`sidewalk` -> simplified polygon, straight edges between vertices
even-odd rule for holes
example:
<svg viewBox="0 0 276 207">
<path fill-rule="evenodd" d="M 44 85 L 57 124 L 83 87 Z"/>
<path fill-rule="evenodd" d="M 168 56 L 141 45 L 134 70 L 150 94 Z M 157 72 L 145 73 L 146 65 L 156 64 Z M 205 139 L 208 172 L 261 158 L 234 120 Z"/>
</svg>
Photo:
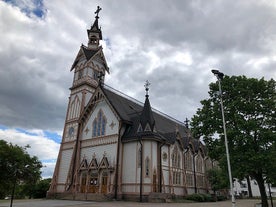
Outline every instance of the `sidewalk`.
<svg viewBox="0 0 276 207">
<path fill-rule="evenodd" d="M 232 207 L 231 201 L 226 201 L 206 203 L 144 203 L 134 202 L 118 201 L 102 202 L 82 201 L 60 200 L 15 200 L 12 207 L 68 207 L 123 207 Z M 244 199 L 236 201 L 236 207 L 255 207 L 255 204 L 260 202 L 257 200 L 251 200 Z M 8 200 L 0 202 L 0 207 L 10 207 L 10 201 Z"/>
</svg>

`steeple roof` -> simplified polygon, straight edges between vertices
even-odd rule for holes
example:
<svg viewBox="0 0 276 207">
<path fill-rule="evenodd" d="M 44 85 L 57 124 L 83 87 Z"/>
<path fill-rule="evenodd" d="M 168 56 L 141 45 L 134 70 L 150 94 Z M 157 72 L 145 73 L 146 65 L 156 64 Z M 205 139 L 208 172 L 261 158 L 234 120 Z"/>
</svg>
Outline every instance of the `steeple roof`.
<svg viewBox="0 0 276 207">
<path fill-rule="evenodd" d="M 149 99 L 149 95 L 147 93 L 144 105 L 142 112 L 140 116 L 140 123 L 143 131 L 145 131 L 147 126 L 151 127 L 150 128 L 150 131 L 154 131 L 155 122 Z M 149 130 L 148 128 L 147 130 Z"/>
<path fill-rule="evenodd" d="M 101 9 L 98 5 L 96 12 L 94 13 L 96 14 L 94 22 L 89 30 L 87 30 L 88 38 L 90 35 L 88 34 L 93 33 L 98 33 L 99 35 L 99 39 L 102 40 L 102 35 L 101 28 L 99 28 L 98 21 L 99 17 L 98 15 Z"/>
<path fill-rule="evenodd" d="M 88 30 L 87 31 L 88 37 L 90 33 L 98 33 L 99 35 L 99 39 L 102 40 L 102 33 L 101 28 L 99 28 L 98 24 L 98 20 L 99 16 L 98 18 L 96 17 L 94 22 L 90 29 Z"/>
</svg>

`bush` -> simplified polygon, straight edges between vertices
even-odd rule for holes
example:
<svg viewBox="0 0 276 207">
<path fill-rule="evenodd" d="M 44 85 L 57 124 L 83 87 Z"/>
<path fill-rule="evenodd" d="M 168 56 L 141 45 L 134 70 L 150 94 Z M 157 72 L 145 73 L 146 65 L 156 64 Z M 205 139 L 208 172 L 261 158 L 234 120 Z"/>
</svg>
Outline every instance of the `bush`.
<svg viewBox="0 0 276 207">
<path fill-rule="evenodd" d="M 209 194 L 192 194 L 190 195 L 189 195 L 185 198 L 188 200 L 190 200 L 198 202 L 215 202 L 216 200 Z"/>
<path fill-rule="evenodd" d="M 217 198 L 218 201 L 223 201 L 227 200 L 227 197 L 222 195 L 218 195 Z"/>
<path fill-rule="evenodd" d="M 212 195 L 208 194 L 200 194 L 204 197 L 204 201 L 207 202 L 215 202 L 216 200 Z"/>
<path fill-rule="evenodd" d="M 201 194 L 190 194 L 192 195 L 188 195 L 186 198 L 187 200 L 191 200 L 199 202 L 204 202 L 204 200 L 205 200 L 203 195 Z"/>
</svg>

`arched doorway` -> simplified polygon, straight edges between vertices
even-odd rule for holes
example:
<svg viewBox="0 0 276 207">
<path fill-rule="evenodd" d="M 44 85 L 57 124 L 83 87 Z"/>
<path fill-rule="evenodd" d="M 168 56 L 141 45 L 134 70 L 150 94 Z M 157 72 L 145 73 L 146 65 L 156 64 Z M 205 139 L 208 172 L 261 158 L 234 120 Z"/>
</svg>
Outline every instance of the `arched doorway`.
<svg viewBox="0 0 276 207">
<path fill-rule="evenodd" d="M 103 194 L 107 194 L 108 190 L 108 171 L 104 170 L 105 171 L 102 171 L 101 181 L 100 185 L 101 183 L 101 193 Z"/>
<path fill-rule="evenodd" d="M 90 193 L 98 193 L 99 189 L 99 183 L 98 179 L 99 175 L 97 170 L 92 170 L 90 173 L 90 179 L 88 191 Z"/>
<path fill-rule="evenodd" d="M 86 171 L 82 171 L 81 174 L 81 178 L 80 191 L 81 193 L 85 193 L 86 191 L 87 173 Z"/>
</svg>

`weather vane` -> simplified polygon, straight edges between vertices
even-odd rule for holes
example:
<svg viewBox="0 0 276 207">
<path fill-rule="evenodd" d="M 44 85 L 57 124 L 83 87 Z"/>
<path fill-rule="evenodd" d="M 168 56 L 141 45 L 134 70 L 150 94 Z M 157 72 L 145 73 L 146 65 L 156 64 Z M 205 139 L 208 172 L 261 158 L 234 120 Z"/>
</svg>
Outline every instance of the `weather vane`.
<svg viewBox="0 0 276 207">
<path fill-rule="evenodd" d="M 146 96 L 148 96 L 148 94 L 150 83 L 147 79 L 144 86 L 146 91 Z"/>
<path fill-rule="evenodd" d="M 99 15 L 99 12 L 103 9 L 99 7 L 101 6 L 97 6 L 97 10 L 94 12 L 96 15 L 95 19 L 96 18 L 99 18 L 98 13 Z"/>
</svg>

